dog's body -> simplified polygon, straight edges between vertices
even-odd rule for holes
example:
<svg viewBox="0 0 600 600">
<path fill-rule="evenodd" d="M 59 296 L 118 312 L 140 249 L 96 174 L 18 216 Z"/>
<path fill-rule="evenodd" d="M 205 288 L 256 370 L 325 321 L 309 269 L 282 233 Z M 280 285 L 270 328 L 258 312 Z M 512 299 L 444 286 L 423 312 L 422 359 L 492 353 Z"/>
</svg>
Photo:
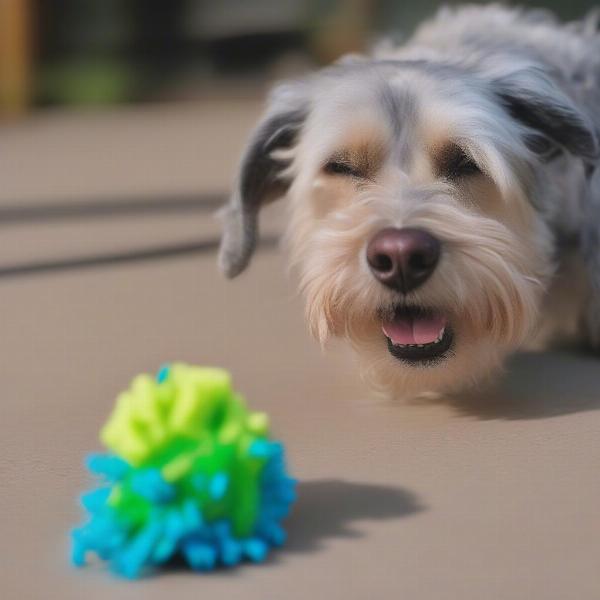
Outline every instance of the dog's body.
<svg viewBox="0 0 600 600">
<path fill-rule="evenodd" d="M 593 20 L 562 27 L 549 15 L 491 6 L 442 11 L 401 48 L 381 47 L 373 57 L 350 57 L 304 80 L 283 84 L 274 90 L 267 113 L 255 131 L 242 162 L 238 187 L 228 209 L 220 263 L 230 277 L 245 269 L 255 246 L 259 207 L 270 200 L 287 194 L 290 204 L 289 246 L 307 302 L 307 314 L 312 329 L 321 341 L 332 335 L 348 338 L 357 351 L 370 380 L 397 396 L 453 390 L 481 380 L 499 367 L 507 354 L 525 345 L 547 344 L 559 334 L 580 335 L 596 350 L 600 345 L 600 169 L 596 169 L 600 153 L 600 39 Z"/>
</svg>

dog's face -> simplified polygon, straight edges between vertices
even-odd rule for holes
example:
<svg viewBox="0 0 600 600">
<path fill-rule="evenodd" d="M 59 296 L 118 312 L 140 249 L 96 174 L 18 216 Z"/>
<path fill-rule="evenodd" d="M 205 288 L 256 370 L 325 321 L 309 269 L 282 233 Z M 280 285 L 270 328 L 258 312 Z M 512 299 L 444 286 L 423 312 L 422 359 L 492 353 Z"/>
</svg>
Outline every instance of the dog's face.
<svg viewBox="0 0 600 600">
<path fill-rule="evenodd" d="M 288 241 L 305 297 L 310 328 L 322 342 L 332 335 L 348 339 L 361 357 L 365 373 L 374 384 L 398 395 L 447 390 L 474 382 L 497 367 L 507 352 L 519 346 L 533 332 L 541 299 L 552 270 L 552 240 L 538 209 L 540 153 L 568 146 L 568 140 L 558 139 L 528 113 L 529 124 L 517 114 L 524 95 L 509 98 L 494 82 L 458 72 L 439 70 L 421 64 L 384 62 L 336 66 L 305 82 L 284 86 L 275 93 L 270 111 L 259 126 L 242 163 L 239 188 L 230 205 L 221 258 L 225 270 L 232 276 L 244 268 L 252 252 L 258 207 L 271 197 L 287 193 L 291 208 Z"/>
</svg>

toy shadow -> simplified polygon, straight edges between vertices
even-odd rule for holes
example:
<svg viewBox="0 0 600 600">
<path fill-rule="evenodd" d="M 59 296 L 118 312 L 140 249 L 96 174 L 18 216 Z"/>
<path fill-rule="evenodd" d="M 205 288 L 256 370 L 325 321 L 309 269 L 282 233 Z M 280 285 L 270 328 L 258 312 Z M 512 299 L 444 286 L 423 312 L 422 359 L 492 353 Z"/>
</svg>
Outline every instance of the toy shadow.
<svg viewBox="0 0 600 600">
<path fill-rule="evenodd" d="M 600 409 L 600 357 L 573 352 L 561 351 L 542 353 L 525 353 L 516 355 L 508 361 L 506 372 L 493 386 L 444 399 L 450 405 L 461 413 L 481 419 L 506 419 L 511 420 L 544 418 Z"/>
<path fill-rule="evenodd" d="M 283 524 L 288 533 L 288 540 L 282 552 L 306 552 L 319 549 L 326 540 L 332 538 L 357 538 L 363 535 L 359 529 L 354 527 L 355 522 L 366 520 L 389 520 L 405 517 L 421 511 L 425 508 L 413 493 L 403 488 L 390 486 L 351 482 L 333 479 L 300 482 L 298 486 L 298 500 L 289 519 Z"/>
</svg>

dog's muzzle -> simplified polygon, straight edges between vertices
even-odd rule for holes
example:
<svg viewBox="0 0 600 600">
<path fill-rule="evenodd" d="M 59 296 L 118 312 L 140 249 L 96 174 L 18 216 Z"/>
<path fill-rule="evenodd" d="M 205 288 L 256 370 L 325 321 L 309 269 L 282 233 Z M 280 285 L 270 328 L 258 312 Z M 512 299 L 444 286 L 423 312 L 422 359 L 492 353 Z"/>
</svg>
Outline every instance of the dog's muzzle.
<svg viewBox="0 0 600 600">
<path fill-rule="evenodd" d="M 377 233 L 367 245 L 367 261 L 374 276 L 380 283 L 397 292 L 405 294 L 421 286 L 433 274 L 439 261 L 441 250 L 441 245 L 438 239 L 425 230 L 410 228 L 385 228 Z M 454 336 L 447 319 L 444 315 L 429 308 L 412 305 L 398 304 L 391 317 L 383 320 L 382 329 L 387 340 L 389 353 L 396 358 L 410 364 L 417 365 L 431 364 L 446 355 L 452 346 Z"/>
</svg>

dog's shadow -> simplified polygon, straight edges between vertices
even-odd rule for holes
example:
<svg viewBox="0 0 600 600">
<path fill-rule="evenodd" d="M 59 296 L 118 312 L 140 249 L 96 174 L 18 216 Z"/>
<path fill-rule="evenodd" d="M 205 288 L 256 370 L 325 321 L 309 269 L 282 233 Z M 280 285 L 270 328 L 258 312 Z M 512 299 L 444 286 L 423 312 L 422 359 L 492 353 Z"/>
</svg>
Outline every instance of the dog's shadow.
<svg viewBox="0 0 600 600">
<path fill-rule="evenodd" d="M 533 419 L 550 417 L 585 411 L 600 409 L 600 358 L 580 353 L 564 351 L 554 351 L 542 353 L 524 353 L 516 355 L 509 360 L 506 371 L 500 379 L 493 386 L 448 398 L 445 401 L 462 413 L 482 419 Z"/>
<path fill-rule="evenodd" d="M 420 512 L 425 508 L 413 493 L 403 488 L 390 486 L 351 482 L 334 479 L 301 482 L 298 486 L 298 499 L 291 516 L 285 525 L 289 538 L 285 548 L 285 552 L 307 552 L 318 550 L 328 538 L 356 538 L 364 535 L 355 523 L 365 520 L 389 520 L 401 518 Z"/>
</svg>

